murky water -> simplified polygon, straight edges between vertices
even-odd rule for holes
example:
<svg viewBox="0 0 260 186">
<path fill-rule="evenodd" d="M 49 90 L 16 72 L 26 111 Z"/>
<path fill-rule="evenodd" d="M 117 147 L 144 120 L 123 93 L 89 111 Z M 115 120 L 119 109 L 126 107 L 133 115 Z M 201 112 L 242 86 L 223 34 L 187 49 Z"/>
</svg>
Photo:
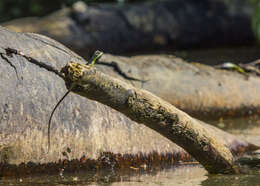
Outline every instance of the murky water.
<svg viewBox="0 0 260 186">
<path fill-rule="evenodd" d="M 252 117 L 244 118 L 228 119 L 224 119 L 224 121 L 221 117 L 218 121 L 208 121 L 208 123 L 210 123 L 226 131 L 235 135 L 243 138 L 252 143 L 257 144 L 255 145 L 260 145 L 260 116 L 250 116 Z"/>
<path fill-rule="evenodd" d="M 158 186 L 165 185 L 169 186 L 173 185 L 178 185 L 193 186 L 197 185 L 214 186 L 241 186 L 260 185 L 260 169 L 255 169 L 249 170 L 249 174 L 233 175 L 208 175 L 206 171 L 202 167 L 198 166 L 183 166 L 185 167 L 173 168 L 157 172 L 137 172 L 121 173 L 110 171 L 99 173 L 86 172 L 84 173 L 70 174 L 62 176 L 58 175 L 50 176 L 37 176 L 24 178 L 8 179 L 1 179 L 0 185 L 67 185 L 102 185 L 125 186 L 131 186 L 138 185 L 142 186 L 153 185 Z"/>
<path fill-rule="evenodd" d="M 27 185 L 33 185 L 31 184 L 40 185 L 83 185 L 81 184 L 88 185 L 148 185 L 196 185 L 201 183 L 202 181 L 207 180 L 206 171 L 202 168 L 198 166 L 188 166 L 186 167 L 174 168 L 157 172 L 140 172 L 132 171 L 134 172 L 123 173 L 108 171 L 100 173 L 90 173 L 92 172 L 84 173 L 79 173 L 72 175 L 64 175 L 62 178 L 60 175 L 52 176 L 37 176 L 25 178 L 10 179 L 6 179 L 2 180 L 0 185 L 22 184 Z"/>
</svg>

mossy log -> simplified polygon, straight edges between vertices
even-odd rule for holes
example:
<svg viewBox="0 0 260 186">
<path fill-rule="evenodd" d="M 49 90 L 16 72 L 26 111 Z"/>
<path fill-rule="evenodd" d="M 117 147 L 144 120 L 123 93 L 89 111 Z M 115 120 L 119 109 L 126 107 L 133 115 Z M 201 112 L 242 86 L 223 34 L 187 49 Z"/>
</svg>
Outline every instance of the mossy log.
<svg viewBox="0 0 260 186">
<path fill-rule="evenodd" d="M 212 135 L 195 119 L 194 119 L 185 113 L 179 110 L 172 105 L 147 91 L 140 89 L 138 89 L 124 82 L 104 74 L 89 66 L 76 63 L 70 62 L 60 71 L 64 73 L 67 87 L 76 93 L 82 96 L 99 102 L 109 106 L 124 114 L 136 122 L 145 124 L 145 125 L 161 134 L 182 147 L 204 166 L 209 173 L 238 173 L 238 168 L 234 163 L 233 155 L 226 146 Z"/>
<path fill-rule="evenodd" d="M 169 0 L 165 1 L 155 1 L 142 3 L 124 4 L 97 4 L 93 6 L 87 6 L 80 2 L 76 3 L 72 8 L 65 8 L 50 15 L 42 18 L 26 18 L 8 22 L 3 25 L 15 31 L 40 33 L 46 35 L 59 41 L 76 51 L 82 56 L 87 55 L 98 49 L 102 50 L 107 53 L 119 54 L 126 53 L 138 53 L 146 51 L 155 50 L 198 47 L 207 46 L 243 44 L 254 41 L 254 37 L 250 24 L 252 9 L 249 5 L 248 1 L 238 0 L 229 1 L 223 0 L 187 0 L 183 1 L 177 0 Z"/>
</svg>

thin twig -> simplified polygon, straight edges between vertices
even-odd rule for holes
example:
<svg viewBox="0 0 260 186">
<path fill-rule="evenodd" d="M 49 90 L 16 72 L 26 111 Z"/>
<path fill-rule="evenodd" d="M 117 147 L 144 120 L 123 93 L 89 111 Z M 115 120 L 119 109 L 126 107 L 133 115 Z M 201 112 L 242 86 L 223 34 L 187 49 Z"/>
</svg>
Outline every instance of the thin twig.
<svg viewBox="0 0 260 186">
<path fill-rule="evenodd" d="M 46 152 L 49 152 L 50 148 L 50 131 L 51 121 L 55 111 L 60 104 L 64 99 L 71 91 L 73 87 L 72 85 L 72 88 L 70 88 L 58 102 L 55 106 L 51 113 L 48 123 L 48 151 Z"/>
</svg>

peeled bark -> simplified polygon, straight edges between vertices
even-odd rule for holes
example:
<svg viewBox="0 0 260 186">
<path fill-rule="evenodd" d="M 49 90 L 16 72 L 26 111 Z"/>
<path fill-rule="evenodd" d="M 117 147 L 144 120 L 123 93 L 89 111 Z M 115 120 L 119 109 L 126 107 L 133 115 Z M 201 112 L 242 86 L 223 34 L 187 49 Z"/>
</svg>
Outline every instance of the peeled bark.
<svg viewBox="0 0 260 186">
<path fill-rule="evenodd" d="M 172 141 L 182 147 L 204 166 L 206 170 L 211 173 L 238 173 L 238 168 L 234 163 L 233 155 L 226 146 L 207 131 L 199 122 L 160 98 L 144 90 L 138 89 L 122 81 L 113 78 L 100 72 L 95 69 L 88 66 L 77 63 L 70 62 L 61 70 L 65 75 L 65 80 L 69 89 L 82 96 L 102 103 L 111 107 L 124 114 L 134 121 L 141 123 L 158 132 Z"/>
</svg>

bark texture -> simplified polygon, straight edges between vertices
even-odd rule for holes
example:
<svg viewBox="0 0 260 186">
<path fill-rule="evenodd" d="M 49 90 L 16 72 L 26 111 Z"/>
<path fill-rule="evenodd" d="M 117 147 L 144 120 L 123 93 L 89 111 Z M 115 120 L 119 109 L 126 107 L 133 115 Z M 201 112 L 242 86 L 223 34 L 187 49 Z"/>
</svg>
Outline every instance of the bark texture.
<svg viewBox="0 0 260 186">
<path fill-rule="evenodd" d="M 81 2 L 74 5 L 73 8 L 67 8 L 43 18 L 28 18 L 3 24 L 5 26 L 16 31 L 41 33 L 57 40 L 76 51 L 82 56 L 91 55 L 94 50 L 100 50 L 111 53 L 118 54 L 134 52 L 141 52 L 153 50 L 200 47 L 204 46 L 229 45 L 253 42 L 254 39 L 250 24 L 250 17 L 252 13 L 252 9 L 249 5 L 248 1 L 238 0 L 227 1 L 225 0 L 187 0 L 183 1 L 175 0 L 169 0 L 165 1 L 156 1 L 136 4 L 124 5 L 119 5 L 99 4 L 95 6 L 86 6 Z"/>
<path fill-rule="evenodd" d="M 210 173 L 234 173 L 238 172 L 238 168 L 234 163 L 233 156 L 227 147 L 222 142 L 215 138 L 196 120 L 192 118 L 185 113 L 179 110 L 170 104 L 148 92 L 134 87 L 124 82 L 110 77 L 88 66 L 77 63 L 69 63 L 61 70 L 65 75 L 65 80 L 69 89 L 72 85 L 73 87 L 72 91 L 85 97 L 102 103 L 111 107 L 124 114 L 136 122 L 145 124 L 145 125 L 161 134 L 182 147 L 204 166 Z"/>
</svg>

